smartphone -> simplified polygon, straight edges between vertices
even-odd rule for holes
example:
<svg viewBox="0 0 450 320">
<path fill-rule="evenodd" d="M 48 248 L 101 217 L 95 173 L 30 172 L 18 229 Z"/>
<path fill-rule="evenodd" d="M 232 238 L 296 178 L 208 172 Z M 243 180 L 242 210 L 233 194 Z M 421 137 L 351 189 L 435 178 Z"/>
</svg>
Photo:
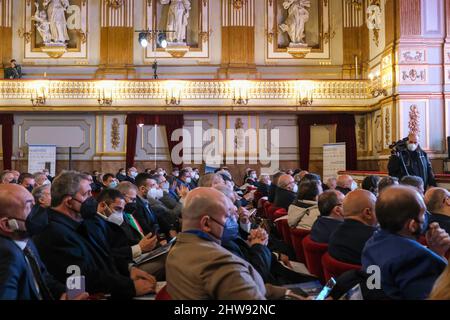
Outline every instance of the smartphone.
<svg viewBox="0 0 450 320">
<path fill-rule="evenodd" d="M 336 284 L 336 282 L 334 278 L 331 278 L 323 288 L 321 292 L 319 294 L 315 299 L 316 300 L 325 300 L 329 295 L 332 290 Z"/>
<path fill-rule="evenodd" d="M 73 300 L 78 296 L 83 293 L 86 292 L 85 287 L 85 276 L 72 276 L 67 279 L 66 286 L 66 293 L 69 300 Z"/>
</svg>

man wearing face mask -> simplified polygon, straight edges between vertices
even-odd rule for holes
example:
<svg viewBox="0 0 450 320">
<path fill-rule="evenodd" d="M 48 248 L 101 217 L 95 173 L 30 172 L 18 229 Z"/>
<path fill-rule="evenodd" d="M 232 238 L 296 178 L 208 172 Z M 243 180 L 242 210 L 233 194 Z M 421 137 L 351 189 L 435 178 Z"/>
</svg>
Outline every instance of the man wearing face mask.
<svg viewBox="0 0 450 320">
<path fill-rule="evenodd" d="M 431 186 L 436 186 L 436 182 L 431 163 L 426 152 L 424 152 L 420 146 L 418 135 L 411 133 L 408 137 L 406 142 L 399 145 L 395 149 L 396 152 L 390 157 L 388 165 L 389 175 L 401 179 L 405 176 L 416 176 L 421 177 L 424 182 L 425 188 L 426 189 Z"/>
<path fill-rule="evenodd" d="M 89 181 L 85 175 L 71 171 L 66 171 L 55 178 L 51 186 L 52 206 L 48 210 L 48 216 L 49 222 L 43 231 L 33 237 L 34 241 L 45 264 L 50 272 L 61 282 L 65 282 L 68 276 L 67 271 L 69 266 L 78 266 L 81 271 L 81 275 L 85 276 L 86 287 L 89 292 L 96 293 L 111 294 L 113 298 L 130 298 L 143 295 L 154 291 L 156 282 L 153 277 L 135 268 L 129 269 L 128 262 L 119 263 L 112 255 L 101 228 L 96 223 L 92 223 L 89 219 L 94 219 L 97 209 L 97 203 L 91 196 L 91 190 Z"/>
<path fill-rule="evenodd" d="M 225 227 L 230 223 L 226 220 L 232 219 L 232 210 L 234 206 L 231 201 L 220 192 L 211 188 L 198 188 L 188 193 L 183 209 L 183 232 L 178 235 L 176 242 L 169 253 L 166 264 L 167 284 L 167 290 L 172 299 L 201 300 L 205 299 L 222 300 L 263 300 L 267 297 L 283 297 L 286 293 L 286 289 L 269 286 L 265 286 L 262 278 L 252 265 L 220 246 Z"/>
<path fill-rule="evenodd" d="M 0 176 L 0 184 L 7 184 L 14 183 L 14 176 L 12 172 L 8 170 L 5 171 L 4 170 Z"/>
<path fill-rule="evenodd" d="M 18 184 L 21 185 L 27 189 L 30 193 L 32 192 L 35 185 L 35 180 L 33 175 L 29 173 L 23 173 L 19 176 L 18 180 Z"/>
<path fill-rule="evenodd" d="M 435 282 L 447 265 L 447 260 L 443 257 L 450 248 L 450 236 L 435 223 L 431 224 L 429 230 L 426 234 L 428 249 L 417 241 L 422 232 L 426 207 L 422 198 L 413 188 L 402 186 L 393 186 L 386 192 L 381 193 L 376 204 L 376 213 L 381 229 L 374 234 L 372 238 L 368 240 L 362 255 L 363 270 L 370 266 L 377 265 L 381 270 L 381 288 L 387 296 L 393 299 L 421 300 L 427 298 Z"/>
<path fill-rule="evenodd" d="M 136 168 L 135 167 L 131 167 L 127 169 L 127 174 L 124 180 L 135 184 L 135 180 L 138 174 L 138 172 Z"/>
<path fill-rule="evenodd" d="M 136 202 L 136 210 L 133 215 L 138 222 L 142 228 L 145 234 L 151 233 L 159 235 L 162 234 L 169 235 L 171 229 L 170 224 L 167 223 L 165 219 L 161 218 L 160 212 L 155 210 L 150 204 L 148 198 L 150 198 L 158 192 L 152 191 L 152 188 L 155 184 L 155 180 L 153 180 L 151 175 L 144 173 L 140 173 L 136 178 L 136 185 L 138 189 L 137 197 Z"/>
<path fill-rule="evenodd" d="M 297 196 L 298 186 L 294 179 L 291 175 L 283 174 L 278 181 L 278 187 L 275 194 L 274 205 L 279 208 L 283 208 L 288 210 L 289 206 L 293 203 Z"/>
<path fill-rule="evenodd" d="M 102 178 L 102 182 L 103 186 L 102 185 L 102 190 L 107 189 L 114 189 L 118 186 L 118 182 L 114 175 L 110 173 L 105 173 Z"/>
<path fill-rule="evenodd" d="M 0 185 L 0 225 L 0 300 L 43 300 L 66 299 L 65 290 L 65 286 L 56 280 L 50 275 L 42 261 L 37 250 L 28 234 L 25 222 L 27 219 L 34 202 L 32 195 L 24 188 L 17 185 L 10 184 L 8 185 Z M 88 295 L 85 293 L 78 297 L 78 299 L 86 299 Z"/>
<path fill-rule="evenodd" d="M 166 210 L 168 210 L 171 215 L 176 218 L 176 219 L 181 217 L 182 204 L 181 202 L 174 199 L 173 198 L 170 194 L 170 185 L 169 183 L 164 176 L 158 175 L 156 175 L 152 177 L 156 182 L 158 186 L 162 191 L 162 197 L 158 199 L 157 200 L 164 206 Z"/>
<path fill-rule="evenodd" d="M 126 170 L 124 168 L 120 168 L 116 175 L 117 180 L 118 178 L 119 183 L 126 180 Z"/>
<path fill-rule="evenodd" d="M 193 188 L 191 184 L 192 182 L 191 172 L 187 169 L 182 169 L 179 174 L 178 178 L 176 179 L 177 183 L 177 188 L 179 188 L 184 187 L 189 189 L 190 190 L 194 189 Z"/>
</svg>

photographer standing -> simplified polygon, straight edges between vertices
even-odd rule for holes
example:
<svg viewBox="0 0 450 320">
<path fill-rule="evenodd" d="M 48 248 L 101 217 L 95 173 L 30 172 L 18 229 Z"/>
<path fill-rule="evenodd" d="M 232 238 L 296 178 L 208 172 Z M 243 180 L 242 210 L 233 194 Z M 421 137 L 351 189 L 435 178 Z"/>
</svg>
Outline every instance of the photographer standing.
<svg viewBox="0 0 450 320">
<path fill-rule="evenodd" d="M 425 188 L 432 186 L 436 186 L 436 182 L 429 158 L 425 152 L 420 147 L 419 142 L 419 138 L 417 134 L 411 133 L 408 137 L 401 141 L 396 143 L 392 151 L 392 155 L 389 160 L 388 167 L 389 175 L 400 179 L 406 176 L 417 176 L 423 179 Z"/>
</svg>

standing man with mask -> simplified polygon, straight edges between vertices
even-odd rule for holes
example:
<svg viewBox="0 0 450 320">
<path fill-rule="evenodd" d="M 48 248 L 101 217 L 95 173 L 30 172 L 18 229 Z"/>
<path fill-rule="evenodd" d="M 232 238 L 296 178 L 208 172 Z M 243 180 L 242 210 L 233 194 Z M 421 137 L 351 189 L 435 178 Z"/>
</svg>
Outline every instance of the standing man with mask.
<svg viewBox="0 0 450 320">
<path fill-rule="evenodd" d="M 408 137 L 405 145 L 398 145 L 396 152 L 390 157 L 388 165 L 389 175 L 400 179 L 406 176 L 417 176 L 422 178 L 426 189 L 431 186 L 436 186 L 436 183 L 430 160 L 429 159 L 427 153 L 423 151 L 419 144 L 419 135 L 411 133 Z"/>
<path fill-rule="evenodd" d="M 27 190 L 20 186 L 12 184 L 0 185 L 0 206 L 2 209 L 0 215 L 0 300 L 43 300 L 66 299 L 65 290 L 65 286 L 61 283 L 55 280 L 48 272 L 41 260 L 32 240 L 29 237 L 25 223 L 34 203 L 33 197 Z M 78 297 L 78 299 L 86 299 L 88 295 L 85 293 Z"/>
</svg>

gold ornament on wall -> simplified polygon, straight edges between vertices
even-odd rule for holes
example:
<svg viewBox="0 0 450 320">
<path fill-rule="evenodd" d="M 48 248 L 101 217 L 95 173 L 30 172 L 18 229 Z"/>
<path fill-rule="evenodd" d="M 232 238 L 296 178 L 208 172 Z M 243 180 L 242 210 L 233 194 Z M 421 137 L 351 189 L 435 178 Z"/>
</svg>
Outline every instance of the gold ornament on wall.
<svg viewBox="0 0 450 320">
<path fill-rule="evenodd" d="M 358 122 L 358 141 L 359 147 L 361 150 L 365 150 L 366 142 L 366 127 L 365 118 L 363 117 L 361 117 Z"/>
<path fill-rule="evenodd" d="M 420 113 L 416 105 L 411 105 L 409 115 L 409 124 L 408 122 L 409 131 L 411 134 L 415 134 L 419 135 L 420 133 Z"/>
<path fill-rule="evenodd" d="M 233 6 L 236 10 L 240 10 L 243 6 L 244 5 L 246 4 L 247 0 L 233 0 Z"/>
<path fill-rule="evenodd" d="M 106 0 L 106 3 L 108 6 L 113 8 L 116 9 L 120 8 L 123 5 L 124 1 L 122 0 Z"/>
<path fill-rule="evenodd" d="M 119 148 L 120 142 L 120 126 L 118 118 L 113 118 L 111 125 L 111 145 L 114 150 L 116 150 Z"/>
<path fill-rule="evenodd" d="M 390 145 L 391 141 L 391 124 L 390 113 L 389 109 L 386 109 L 385 118 L 385 145 Z"/>
</svg>

